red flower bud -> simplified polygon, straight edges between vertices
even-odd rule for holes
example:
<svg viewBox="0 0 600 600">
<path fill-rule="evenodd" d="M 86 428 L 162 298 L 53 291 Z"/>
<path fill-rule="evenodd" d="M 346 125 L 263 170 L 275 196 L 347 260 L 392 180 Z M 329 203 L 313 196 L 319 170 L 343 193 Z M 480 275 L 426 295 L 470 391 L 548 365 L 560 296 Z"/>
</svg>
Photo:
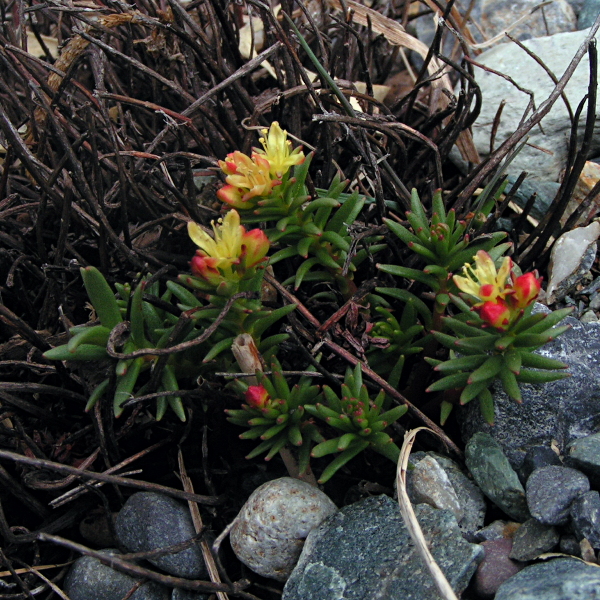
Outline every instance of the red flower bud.
<svg viewBox="0 0 600 600">
<path fill-rule="evenodd" d="M 262 230 L 258 229 L 254 229 L 243 233 L 241 245 L 242 251 L 241 255 L 245 261 L 246 268 L 250 268 L 260 263 L 269 251 L 270 243 L 268 238 Z"/>
<path fill-rule="evenodd" d="M 516 278 L 512 287 L 514 291 L 511 300 L 515 305 L 518 308 L 522 309 L 530 305 L 537 297 L 541 288 L 542 277 L 537 277 L 537 272 L 530 272 Z"/>
<path fill-rule="evenodd" d="M 269 395 L 266 389 L 261 385 L 257 385 L 255 386 L 250 386 L 246 392 L 245 397 L 246 401 L 250 407 L 258 409 L 264 408 L 267 404 L 269 400 Z"/>
<path fill-rule="evenodd" d="M 510 322 L 511 312 L 507 304 L 502 300 L 495 301 L 497 302 L 487 301 L 481 306 L 477 310 L 481 319 L 490 325 L 503 331 Z"/>
</svg>

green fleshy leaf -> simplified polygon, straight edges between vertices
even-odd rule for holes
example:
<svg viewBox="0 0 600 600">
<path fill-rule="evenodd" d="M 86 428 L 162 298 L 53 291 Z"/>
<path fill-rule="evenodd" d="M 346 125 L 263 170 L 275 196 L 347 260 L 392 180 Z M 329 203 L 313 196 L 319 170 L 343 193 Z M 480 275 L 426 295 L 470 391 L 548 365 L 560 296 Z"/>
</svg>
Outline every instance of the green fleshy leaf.
<svg viewBox="0 0 600 600">
<path fill-rule="evenodd" d="M 312 457 L 319 458 L 326 455 L 338 452 L 338 437 L 321 443 L 313 447 L 311 454 Z"/>
<path fill-rule="evenodd" d="M 102 325 L 112 330 L 118 324 L 122 322 L 122 316 L 116 299 L 113 291 L 100 271 L 94 267 L 80 268 L 80 270 L 88 296 Z"/>
<path fill-rule="evenodd" d="M 443 362 L 435 366 L 434 370 L 444 373 L 448 372 L 449 373 L 455 371 L 469 371 L 477 368 L 483 364 L 487 360 L 488 356 L 485 354 L 477 354 L 479 355 L 463 356 Z"/>
<path fill-rule="evenodd" d="M 396 276 L 405 278 L 413 281 L 417 281 L 426 285 L 434 291 L 439 290 L 439 282 L 435 277 L 426 274 L 420 270 L 404 267 L 398 265 L 384 264 L 376 264 L 377 268 L 382 271 Z"/>
<path fill-rule="evenodd" d="M 520 352 L 511 350 L 503 354 L 503 358 L 505 366 L 512 372 L 516 375 L 518 375 L 521 369 L 522 360 L 522 356 Z"/>
<path fill-rule="evenodd" d="M 507 369 L 501 369 L 499 374 L 504 390 L 509 397 L 518 402 L 522 402 L 522 396 L 515 374 Z"/>
<path fill-rule="evenodd" d="M 561 361 L 540 355 L 540 354 L 529 352 L 521 352 L 522 366 L 549 370 L 558 369 L 564 369 L 569 368 L 567 364 Z"/>
<path fill-rule="evenodd" d="M 369 446 L 369 442 L 365 441 L 358 441 L 353 444 L 345 451 L 333 460 L 326 468 L 318 481 L 321 484 L 326 483 L 339 469 Z"/>
<path fill-rule="evenodd" d="M 144 363 L 144 357 L 139 357 L 132 360 L 123 376 L 118 378 L 113 402 L 114 416 L 119 417 L 123 411 L 122 405 L 132 397 L 134 388 Z"/>
<path fill-rule="evenodd" d="M 449 389 L 462 388 L 467 385 L 470 374 L 468 373 L 456 373 L 442 378 L 429 386 L 426 390 L 428 392 L 432 392 L 441 391 Z"/>
<path fill-rule="evenodd" d="M 94 344 L 82 344 L 78 346 L 74 352 L 69 352 L 67 344 L 50 349 L 42 354 L 47 360 L 56 360 L 65 361 L 69 360 L 80 361 L 94 361 L 109 358 L 105 348 Z"/>
<path fill-rule="evenodd" d="M 562 372 L 540 371 L 528 369 L 522 369 L 517 378 L 519 382 L 525 383 L 540 384 L 559 380 L 570 376 L 570 374 Z"/>
<path fill-rule="evenodd" d="M 442 400 L 440 408 L 440 424 L 443 426 L 446 422 L 453 409 L 454 405 L 452 403 Z"/>
<path fill-rule="evenodd" d="M 492 378 L 484 380 L 473 383 L 468 384 L 464 389 L 461 394 L 460 399 L 460 405 L 465 405 L 466 404 L 476 397 L 493 382 Z"/>
<path fill-rule="evenodd" d="M 97 402 L 104 394 L 108 388 L 110 380 L 107 378 L 100 383 L 92 392 L 89 398 L 85 408 L 85 412 L 87 412 L 93 408 Z"/>
<path fill-rule="evenodd" d="M 386 218 L 384 221 L 388 228 L 395 235 L 403 242 L 407 245 L 410 243 L 415 243 L 420 244 L 420 239 L 411 232 L 408 229 L 396 222 Z"/>
<path fill-rule="evenodd" d="M 71 338 L 67 344 L 67 348 L 69 352 L 73 353 L 80 345 L 85 344 L 96 345 L 105 348 L 110 334 L 110 329 L 102 325 L 98 325 L 96 326 L 86 327 Z"/>
<path fill-rule="evenodd" d="M 528 333 L 541 333 L 556 325 L 566 317 L 572 313 L 575 307 L 569 307 L 563 309 L 557 310 L 545 315 L 541 321 L 528 329 Z"/>
<path fill-rule="evenodd" d="M 469 378 L 469 384 L 471 384 L 489 380 L 494 378 L 498 374 L 504 363 L 502 355 L 495 355 L 488 358 L 482 365 L 472 372 Z"/>
<path fill-rule="evenodd" d="M 363 196 L 359 196 L 358 192 L 353 192 L 349 198 L 343 202 L 342 206 L 338 208 L 334 215 L 329 221 L 325 229 L 327 231 L 333 231 L 345 235 L 347 232 L 347 226 L 352 225 L 364 206 L 365 200 Z"/>
<path fill-rule="evenodd" d="M 472 337 L 476 337 L 478 336 L 483 337 L 491 335 L 487 330 L 483 329 L 480 327 L 469 325 L 455 318 L 449 317 L 444 317 L 443 320 L 444 325 L 451 329 L 454 332 L 462 336 Z"/>
</svg>

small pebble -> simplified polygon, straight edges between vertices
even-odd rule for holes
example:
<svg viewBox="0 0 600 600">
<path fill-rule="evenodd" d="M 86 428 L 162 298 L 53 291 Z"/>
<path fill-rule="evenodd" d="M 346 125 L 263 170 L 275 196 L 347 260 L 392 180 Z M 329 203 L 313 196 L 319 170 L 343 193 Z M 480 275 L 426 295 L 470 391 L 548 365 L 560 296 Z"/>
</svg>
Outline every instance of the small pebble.
<svg viewBox="0 0 600 600">
<path fill-rule="evenodd" d="M 596 549 L 600 549 L 600 495 L 598 491 L 593 490 L 585 493 L 574 500 L 571 509 L 571 516 L 573 529 L 578 539 L 585 538 L 589 541 L 592 547 Z"/>
<path fill-rule="evenodd" d="M 119 542 L 131 552 L 147 552 L 183 542 L 195 537 L 196 533 L 188 507 L 184 504 L 168 496 L 152 492 L 137 492 L 129 498 L 117 516 L 115 523 L 115 529 Z M 149 562 L 172 575 L 192 579 L 205 579 L 207 572 L 200 547 L 196 542 L 191 546 L 178 552 L 150 558 Z"/>
<path fill-rule="evenodd" d="M 481 598 L 490 599 L 494 597 L 500 585 L 517 573 L 525 566 L 509 557 L 513 544 L 512 540 L 507 538 L 502 538 L 493 540 L 485 541 L 481 545 L 485 550 L 485 556 L 483 561 L 479 565 L 475 577 L 475 588 L 477 593 Z"/>
<path fill-rule="evenodd" d="M 295 479 L 284 477 L 261 485 L 252 493 L 236 518 L 230 533 L 231 546 L 239 560 L 258 574 L 282 581 L 286 581 L 297 562 L 306 538 L 311 530 L 318 525 L 327 517 L 337 511 L 335 504 L 319 489 L 305 482 Z"/>
<path fill-rule="evenodd" d="M 574 535 L 566 534 L 561 537 L 559 546 L 560 552 L 571 555 L 577 557 L 581 557 L 581 551 L 579 543 Z"/>
<path fill-rule="evenodd" d="M 527 482 L 527 503 L 532 516 L 542 523 L 548 525 L 564 525 L 568 522 L 570 508 L 573 500 L 590 489 L 589 479 L 582 473 L 569 467 L 553 466 L 547 466 L 538 469 L 532 473 Z"/>
<path fill-rule="evenodd" d="M 489 525 L 477 531 L 474 537 L 476 542 L 482 542 L 496 539 L 507 538 L 513 538 L 520 525 L 519 523 L 500 520 L 496 520 Z"/>
<path fill-rule="evenodd" d="M 168 600 L 170 596 L 170 589 L 162 586 L 155 582 L 145 582 L 129 596 L 129 592 L 141 581 L 131 576 L 111 568 L 95 558 L 88 556 L 83 556 L 74 562 L 64 582 L 64 591 L 71 600 L 121 600 L 128 596 L 129 600 Z M 105 549 L 101 553 L 118 555 L 120 553 L 115 549 Z"/>
<path fill-rule="evenodd" d="M 518 472 L 521 482 L 525 485 L 528 478 L 534 470 L 545 466 L 554 465 L 559 466 L 562 464 L 558 455 L 548 446 L 537 445 L 528 449 L 521 467 Z"/>
<path fill-rule="evenodd" d="M 538 556 L 553 549 L 559 543 L 559 535 L 554 527 L 545 525 L 534 519 L 528 519 L 517 531 L 513 539 L 513 547 L 509 557 L 519 561 L 526 562 L 532 560 Z"/>
</svg>

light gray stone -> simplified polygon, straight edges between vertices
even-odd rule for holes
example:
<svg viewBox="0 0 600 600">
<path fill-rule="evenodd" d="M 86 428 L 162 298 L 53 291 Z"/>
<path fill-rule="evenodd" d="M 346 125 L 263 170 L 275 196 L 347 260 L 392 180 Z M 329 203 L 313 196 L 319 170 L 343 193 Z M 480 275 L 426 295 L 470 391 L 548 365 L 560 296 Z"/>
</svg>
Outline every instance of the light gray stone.
<svg viewBox="0 0 600 600">
<path fill-rule="evenodd" d="M 532 177 L 547 181 L 558 181 L 561 170 L 565 168 L 570 127 L 568 112 L 563 102 L 559 99 L 542 121 L 543 133 L 538 126 L 528 134 L 531 146 L 525 146 L 509 167 L 508 172 L 516 176 L 524 169 Z M 506 100 L 495 141 L 496 148 L 516 130 L 530 99 L 529 95 L 519 90 L 507 80 L 481 69 L 476 69 L 475 76 L 482 93 L 483 101 L 482 110 L 472 128 L 474 143 L 483 156 L 489 151 L 491 127 L 499 104 Z M 476 60 L 512 78 L 522 88 L 533 92 L 537 107 L 547 99 L 555 85 L 545 71 L 519 47 L 512 43 L 503 43 L 482 53 Z M 523 42 L 527 48 L 537 55 L 560 78 L 585 38 L 588 30 L 553 34 L 547 37 L 540 37 Z M 567 84 L 565 92 L 573 110 L 587 93 L 589 74 L 588 58 L 586 54 Z M 596 131 L 592 143 L 592 153 L 600 149 L 600 140 Z M 551 153 L 540 151 L 535 146 L 543 148 Z"/>
<path fill-rule="evenodd" d="M 283 600 L 358 600 L 362 599 L 409 600 L 439 600 L 439 596 L 429 573 L 415 549 L 402 518 L 397 503 L 387 496 L 369 498 L 344 508 L 327 519 L 309 534 L 298 564 L 284 587 Z M 414 508 L 432 555 L 459 596 L 467 585 L 483 555 L 483 548 L 464 540 L 451 511 L 438 510 L 423 503 Z"/>
<path fill-rule="evenodd" d="M 524 569 L 503 583 L 498 590 L 494 600 L 591 600 L 600 597 L 600 569 L 575 559 L 565 558 L 535 564 Z"/>
<path fill-rule="evenodd" d="M 509 556 L 512 559 L 525 562 L 532 560 L 545 552 L 552 550 L 559 542 L 559 535 L 554 527 L 545 525 L 535 519 L 531 519 L 527 521 L 517 530 L 513 539 L 513 546 Z"/>
<path fill-rule="evenodd" d="M 311 530 L 318 525 L 327 517 L 338 510 L 329 497 L 317 488 L 303 481 L 296 479 L 285 477 L 264 483 L 251 494 L 236 519 L 230 533 L 231 545 L 238 559 L 254 571 L 264 576 L 283 581 L 287 579 L 295 566 L 306 538 Z"/>
<path fill-rule="evenodd" d="M 571 516 L 573 529 L 579 539 L 586 538 L 590 543 L 592 547 L 596 549 L 600 548 L 600 495 L 598 491 L 594 490 L 587 492 L 575 499 L 571 507 Z"/>
<path fill-rule="evenodd" d="M 120 511 L 115 521 L 115 529 L 119 542 L 132 552 L 145 552 L 159 549 L 189 540 L 196 535 L 191 516 L 187 506 L 170 497 L 152 492 L 138 492 L 131 496 Z M 205 579 L 207 572 L 199 544 L 195 544 L 181 551 L 147 559 L 154 565 L 175 576 L 193 579 Z"/>
</svg>

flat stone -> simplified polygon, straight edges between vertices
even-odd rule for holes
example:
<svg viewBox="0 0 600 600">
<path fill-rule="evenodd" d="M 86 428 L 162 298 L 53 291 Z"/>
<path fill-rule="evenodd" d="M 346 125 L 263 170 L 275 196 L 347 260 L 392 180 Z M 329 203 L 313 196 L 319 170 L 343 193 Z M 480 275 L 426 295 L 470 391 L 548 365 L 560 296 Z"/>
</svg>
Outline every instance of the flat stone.
<svg viewBox="0 0 600 600">
<path fill-rule="evenodd" d="M 467 441 L 478 431 L 489 433 L 500 445 L 514 468 L 519 469 L 528 450 L 533 446 L 554 444 L 562 456 L 566 453 L 566 448 L 569 443 L 600 431 L 600 330 L 600 323 L 583 324 L 573 317 L 568 317 L 560 323 L 573 327 L 537 352 L 543 355 L 569 364 L 568 372 L 571 377 L 541 385 L 524 384 L 520 386 L 524 401 L 520 405 L 507 397 L 498 385 L 494 387 L 495 425 L 490 427 L 481 416 L 477 403 L 470 403 L 457 413 L 461 423 L 463 441 Z M 536 310 L 541 310 L 542 305 L 536 303 Z"/>
<path fill-rule="evenodd" d="M 476 433 L 468 442 L 465 449 L 465 459 L 466 465 L 482 492 L 495 504 L 511 517 L 522 522 L 529 518 L 529 514 L 525 497 L 525 490 L 520 482 L 517 474 L 513 469 L 498 443 L 488 433 Z"/>
<path fill-rule="evenodd" d="M 569 465 L 580 470 L 589 475 L 594 482 L 600 483 L 600 434 L 596 433 L 579 439 L 569 444 L 566 451 Z"/>
<path fill-rule="evenodd" d="M 527 502 L 531 515 L 539 521 L 547 525 L 565 525 L 568 521 L 570 508 L 574 499 L 590 490 L 589 479 L 582 473 L 569 467 L 553 466 L 548 466 L 535 470 L 528 479 L 526 487 Z"/>
<path fill-rule="evenodd" d="M 84 556 L 75 561 L 65 579 L 64 590 L 71 600 L 121 600 L 138 584 L 140 580 L 111 568 L 95 558 L 88 556 Z M 155 582 L 145 582 L 130 596 L 130 600 L 169 600 L 171 590 Z M 118 551 L 114 549 L 105 549 L 102 553 L 118 555 Z"/>
<path fill-rule="evenodd" d="M 120 511 L 115 521 L 115 529 L 119 542 L 131 552 L 147 552 L 187 541 L 196 535 L 191 516 L 187 506 L 168 496 L 151 492 L 138 492 L 131 496 Z M 203 579 L 208 575 L 200 547 L 197 543 L 187 548 L 178 552 L 148 559 L 151 563 L 172 575 L 192 579 Z"/>
<path fill-rule="evenodd" d="M 600 549 L 600 495 L 598 491 L 594 490 L 585 493 L 574 500 L 571 509 L 571 515 L 573 530 L 579 539 L 586 538 L 594 549 Z"/>
<path fill-rule="evenodd" d="M 475 576 L 475 589 L 478 595 L 485 599 L 489 599 L 494 598 L 499 586 L 522 569 L 524 565 L 510 558 L 510 553 L 514 542 L 509 537 L 485 541 L 481 545 L 485 551 L 485 555 L 484 559 L 478 566 Z"/>
<path fill-rule="evenodd" d="M 287 582 L 283 594 L 283 600 L 351 600 L 384 598 L 388 600 L 439 600 L 439 596 L 429 573 L 421 561 L 403 521 L 397 503 L 387 496 L 371 497 L 346 507 L 329 517 L 309 534 L 298 563 Z M 465 589 L 483 555 L 483 548 L 464 540 L 452 512 L 432 508 L 424 503 L 414 508 L 426 540 L 434 558 L 459 596 Z"/>
<path fill-rule="evenodd" d="M 567 558 L 561 558 L 535 564 L 527 567 L 512 577 L 499 587 L 495 600 L 589 600 L 600 597 L 600 569 L 575 559 Z"/>
<path fill-rule="evenodd" d="M 577 27 L 578 30 L 586 29 L 592 26 L 600 11 L 600 0 L 585 0 L 581 9 L 578 14 Z"/>
<path fill-rule="evenodd" d="M 525 146 L 515 158 L 508 168 L 509 173 L 517 177 L 522 170 L 543 181 L 558 181 L 566 162 L 570 126 L 570 120 L 564 103 L 559 99 L 540 123 L 544 131 L 537 127 L 528 132 L 530 146 Z M 489 153 L 490 133 L 499 104 L 506 101 L 495 140 L 496 149 L 516 130 L 530 99 L 530 95 L 516 88 L 514 84 L 493 73 L 476 68 L 475 77 L 483 98 L 482 110 L 472 128 L 475 145 L 482 155 Z M 536 61 L 514 43 L 502 43 L 484 52 L 476 58 L 478 62 L 508 76 L 522 88 L 533 92 L 537 107 L 548 98 L 555 84 Z M 588 30 L 561 33 L 527 40 L 522 43 L 547 65 L 552 65 L 552 71 L 560 78 L 588 33 Z M 585 55 L 565 87 L 565 94 L 572 106 L 576 106 L 587 92 L 589 77 L 589 61 Z M 600 144 L 600 140 L 596 132 L 592 140 L 592 156 L 596 155 Z M 512 17 L 502 23 L 512 22 Z M 540 147 L 550 152 L 545 152 L 534 146 Z"/>
<path fill-rule="evenodd" d="M 581 551 L 580 544 L 574 536 L 569 534 L 564 534 L 566 535 L 561 536 L 559 547 L 560 552 L 578 557 L 581 557 Z"/>
<path fill-rule="evenodd" d="M 526 562 L 532 560 L 538 556 L 553 549 L 559 543 L 559 535 L 554 527 L 545 525 L 534 519 L 529 519 L 517 530 L 513 539 L 513 546 L 509 557 L 518 561 Z"/>
</svg>

